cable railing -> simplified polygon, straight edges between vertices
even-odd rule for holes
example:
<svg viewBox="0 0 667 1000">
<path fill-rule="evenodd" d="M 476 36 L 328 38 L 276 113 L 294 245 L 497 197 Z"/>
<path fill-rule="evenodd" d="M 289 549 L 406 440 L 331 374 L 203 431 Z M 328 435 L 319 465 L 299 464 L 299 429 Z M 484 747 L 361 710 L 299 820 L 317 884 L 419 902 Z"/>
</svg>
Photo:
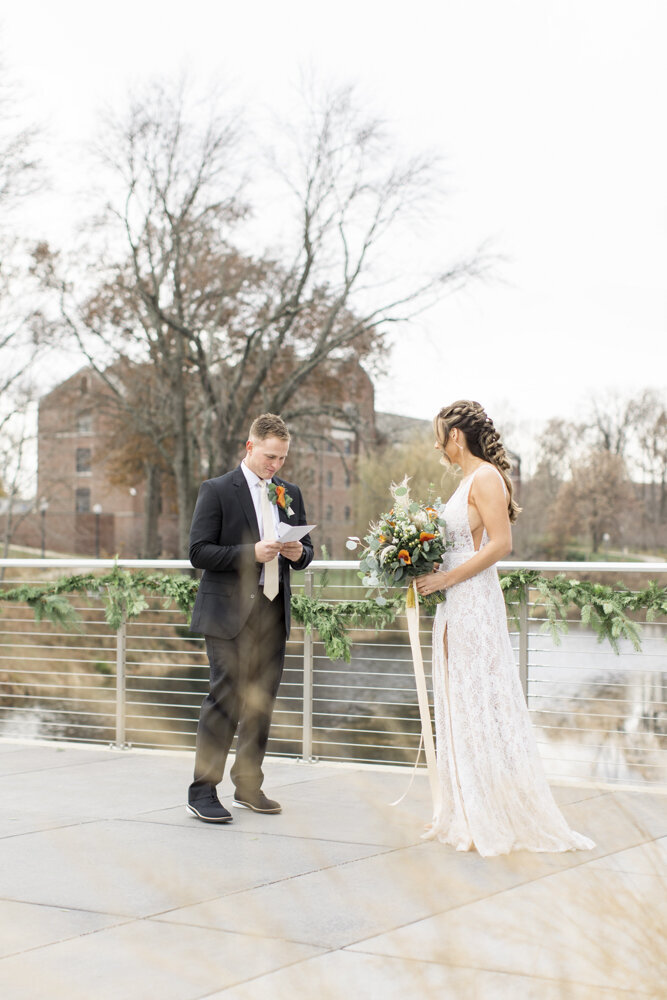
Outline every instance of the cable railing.
<svg viewBox="0 0 667 1000">
<path fill-rule="evenodd" d="M 79 624 L 71 629 L 36 620 L 29 606 L 6 602 L 0 605 L 0 737 L 76 741 L 106 745 L 183 750 L 194 748 L 198 711 L 208 686 L 208 667 L 202 639 L 189 633 L 185 617 L 162 598 L 146 594 L 148 609 L 114 630 L 107 624 L 99 597 L 83 593 L 70 596 Z M 667 791 L 667 621 L 642 623 L 642 649 L 636 653 L 628 640 L 620 640 L 617 654 L 574 616 L 568 620 L 569 631 L 558 644 L 543 629 L 546 623 L 537 592 L 526 587 L 517 606 L 510 608 L 510 633 L 521 680 L 547 774 L 553 780 L 632 784 Z M 294 625 L 287 649 L 283 679 L 276 704 L 268 753 L 310 760 L 349 761 L 382 764 L 414 764 L 420 743 L 420 720 L 406 624 L 401 617 L 381 631 L 359 626 L 351 629 L 351 663 L 330 661 L 319 638 Z M 193 573 L 187 560 L 0 560 L 4 588 L 56 579 L 66 573 L 104 571 L 113 567 Z M 600 563 L 508 562 L 499 564 L 499 570 L 534 569 L 544 573 L 565 572 L 574 579 L 592 575 L 609 583 L 654 580 L 665 584 L 667 563 Z M 366 593 L 357 575 L 356 561 L 316 561 L 303 573 L 293 573 L 293 589 L 333 601 L 361 599 Z M 430 697 L 431 619 L 421 616 L 420 633 Z"/>
</svg>

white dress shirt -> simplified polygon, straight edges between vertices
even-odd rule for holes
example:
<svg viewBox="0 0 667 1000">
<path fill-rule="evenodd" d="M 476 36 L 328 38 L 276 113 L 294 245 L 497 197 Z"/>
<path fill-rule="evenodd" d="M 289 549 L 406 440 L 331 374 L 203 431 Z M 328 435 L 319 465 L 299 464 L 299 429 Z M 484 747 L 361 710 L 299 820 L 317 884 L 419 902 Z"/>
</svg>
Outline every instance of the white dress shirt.
<svg viewBox="0 0 667 1000">
<path fill-rule="evenodd" d="M 262 541 L 264 536 L 263 521 L 261 506 L 261 484 L 265 481 L 258 477 L 242 460 L 241 468 L 246 479 L 253 502 L 259 528 L 260 538 Z M 276 529 L 276 538 L 278 536 L 280 521 L 277 505 L 271 503 Z"/>
</svg>

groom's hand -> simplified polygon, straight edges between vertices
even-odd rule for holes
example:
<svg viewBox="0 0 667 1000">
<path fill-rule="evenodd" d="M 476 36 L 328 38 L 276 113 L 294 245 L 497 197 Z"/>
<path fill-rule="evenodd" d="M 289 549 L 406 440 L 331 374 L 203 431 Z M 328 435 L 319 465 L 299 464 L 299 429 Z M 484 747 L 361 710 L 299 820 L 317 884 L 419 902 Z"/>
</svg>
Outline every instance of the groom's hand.
<svg viewBox="0 0 667 1000">
<path fill-rule="evenodd" d="M 283 543 L 280 547 L 280 554 L 292 562 L 297 562 L 301 557 L 303 550 L 303 544 L 299 541 Z"/>
<path fill-rule="evenodd" d="M 255 543 L 255 558 L 258 563 L 266 563 L 272 561 L 281 551 L 280 543 L 276 540 L 271 540 L 267 541 L 262 541 Z"/>
</svg>

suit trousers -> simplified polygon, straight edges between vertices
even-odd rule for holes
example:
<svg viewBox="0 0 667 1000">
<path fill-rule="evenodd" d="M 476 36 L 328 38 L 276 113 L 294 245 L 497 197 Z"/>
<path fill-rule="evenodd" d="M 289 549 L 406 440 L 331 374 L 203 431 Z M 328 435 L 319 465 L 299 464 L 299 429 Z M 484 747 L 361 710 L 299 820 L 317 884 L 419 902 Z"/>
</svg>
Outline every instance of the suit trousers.
<svg viewBox="0 0 667 1000">
<path fill-rule="evenodd" d="M 236 756 L 230 774 L 237 791 L 249 795 L 259 790 L 263 780 L 262 763 L 267 745 L 273 709 L 283 670 L 286 636 L 282 590 L 273 601 L 269 601 L 260 589 L 257 601 L 240 633 L 232 639 L 205 636 L 207 653 L 210 666 L 210 688 L 201 708 L 197 732 L 194 780 L 190 788 L 190 801 L 206 794 L 222 780 L 225 764 L 234 736 L 238 730 Z"/>
</svg>

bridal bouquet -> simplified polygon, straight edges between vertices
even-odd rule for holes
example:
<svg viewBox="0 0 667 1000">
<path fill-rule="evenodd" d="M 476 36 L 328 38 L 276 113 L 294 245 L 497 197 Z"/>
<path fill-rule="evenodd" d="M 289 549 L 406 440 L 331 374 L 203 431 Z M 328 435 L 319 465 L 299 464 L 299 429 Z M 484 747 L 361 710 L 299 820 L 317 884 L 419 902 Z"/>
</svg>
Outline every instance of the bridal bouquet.
<svg viewBox="0 0 667 1000">
<path fill-rule="evenodd" d="M 377 523 L 371 523 L 369 533 L 364 539 L 366 546 L 360 554 L 360 576 L 365 586 L 372 590 L 376 589 L 381 592 L 375 599 L 380 605 L 388 603 L 381 591 L 398 586 L 412 578 L 429 572 L 434 568 L 433 564 L 441 561 L 446 546 L 442 530 L 445 524 L 441 514 L 443 506 L 439 499 L 427 504 L 411 501 L 407 477 L 398 485 L 392 484 L 390 490 L 395 503 L 390 511 L 381 515 Z M 444 592 L 436 592 L 428 598 L 420 598 L 421 603 L 437 605 L 445 596 Z M 346 544 L 351 549 L 362 543 L 359 538 L 350 538 Z"/>
</svg>

